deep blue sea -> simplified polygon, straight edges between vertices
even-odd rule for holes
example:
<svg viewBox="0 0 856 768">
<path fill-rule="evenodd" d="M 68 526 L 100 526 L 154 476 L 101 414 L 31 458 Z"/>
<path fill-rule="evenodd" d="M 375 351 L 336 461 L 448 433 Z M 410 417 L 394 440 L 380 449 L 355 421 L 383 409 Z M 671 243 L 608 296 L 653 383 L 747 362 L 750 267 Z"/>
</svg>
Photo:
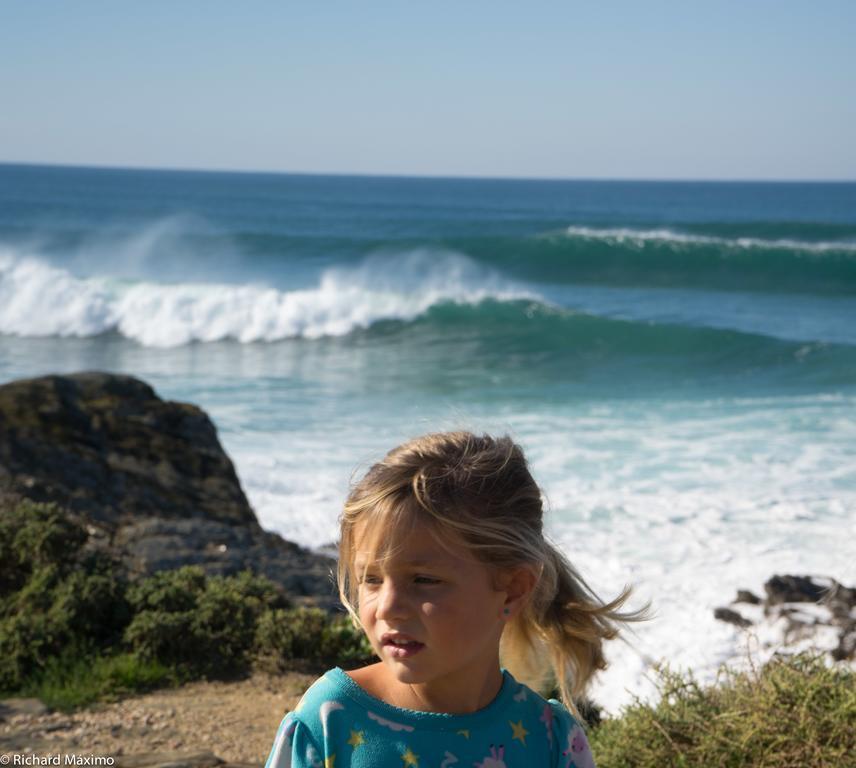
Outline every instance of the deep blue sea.
<svg viewBox="0 0 856 768">
<path fill-rule="evenodd" d="M 549 502 L 549 532 L 604 597 L 632 582 L 640 599 L 652 599 L 658 617 L 609 653 L 613 666 L 598 683 L 594 697 L 613 708 L 646 689 L 646 670 L 660 657 L 710 678 L 716 665 L 741 653 L 743 638 L 733 627 L 714 621 L 712 608 L 729 602 L 738 586 L 757 590 L 773 572 L 817 573 L 856 582 L 856 184 L 547 181 L 349 177 L 0 166 L 0 380 L 93 368 L 144 377 L 165 398 L 193 401 L 209 411 L 262 524 L 310 547 L 335 541 L 338 510 L 352 476 L 409 435 L 455 427 L 510 433 L 523 445 Z M 757 639 L 769 651 L 776 638 Z"/>
</svg>

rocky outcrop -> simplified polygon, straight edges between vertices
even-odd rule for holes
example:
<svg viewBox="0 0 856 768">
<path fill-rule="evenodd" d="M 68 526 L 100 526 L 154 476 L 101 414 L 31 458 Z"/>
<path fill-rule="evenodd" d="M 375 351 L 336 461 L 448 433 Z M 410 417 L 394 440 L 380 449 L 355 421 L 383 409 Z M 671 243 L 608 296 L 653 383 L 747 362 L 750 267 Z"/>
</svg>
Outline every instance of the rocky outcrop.
<svg viewBox="0 0 856 768">
<path fill-rule="evenodd" d="M 37 501 L 55 501 L 94 520 L 114 525 L 147 517 L 172 519 L 203 518 L 229 524 L 254 525 L 255 517 L 240 486 L 232 464 L 220 446 L 213 423 L 202 410 L 193 405 L 162 401 L 148 384 L 131 377 L 99 373 L 88 373 L 17 381 L 0 387 L 0 467 L 9 487 Z"/>
<path fill-rule="evenodd" d="M 196 563 L 212 574 L 229 574 L 248 568 L 272 579 L 293 595 L 314 598 L 321 604 L 335 603 L 330 558 L 308 551 L 261 528 L 241 487 L 232 463 L 220 445 L 214 424 L 201 409 L 191 404 L 162 401 L 148 384 L 133 377 L 103 373 L 84 373 L 16 381 L 0 387 L 0 502 L 11 503 L 20 498 L 56 503 L 86 522 L 90 535 L 115 554 L 133 575 Z"/>
<path fill-rule="evenodd" d="M 766 646 L 799 650 L 810 648 L 827 651 L 835 661 L 856 660 L 856 588 L 847 588 L 832 578 L 811 576 L 775 575 L 764 584 L 765 598 L 761 598 L 746 590 L 740 590 L 730 607 L 715 608 L 715 618 L 755 632 Z"/>
<path fill-rule="evenodd" d="M 121 526 L 112 540 L 132 572 L 143 574 L 180 567 L 189 564 L 202 566 L 209 574 L 227 575 L 247 569 L 265 575 L 292 595 L 317 597 L 319 604 L 339 601 L 333 593 L 331 570 L 335 562 L 286 540 L 277 534 L 263 531 L 256 526 L 231 525 L 204 519 L 168 520 L 157 518 L 146 518 L 139 521 Z"/>
</svg>

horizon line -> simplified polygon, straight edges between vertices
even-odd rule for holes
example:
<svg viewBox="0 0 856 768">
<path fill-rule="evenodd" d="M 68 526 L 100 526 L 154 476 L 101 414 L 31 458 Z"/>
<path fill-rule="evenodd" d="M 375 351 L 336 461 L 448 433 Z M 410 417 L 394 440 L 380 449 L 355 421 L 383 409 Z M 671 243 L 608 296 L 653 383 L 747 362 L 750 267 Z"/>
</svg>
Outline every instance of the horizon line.
<svg viewBox="0 0 856 768">
<path fill-rule="evenodd" d="M 44 162 L 40 161 L 12 161 L 0 160 L 0 167 L 49 168 L 106 171 L 137 171 L 159 173 L 185 173 L 319 177 L 430 180 L 566 182 L 647 183 L 696 183 L 799 184 L 856 184 L 856 178 L 851 179 L 727 177 L 720 178 L 700 177 L 595 177 L 500 176 L 431 174 L 355 172 L 265 170 L 238 168 L 212 168 L 165 166 L 151 166 Z"/>
</svg>

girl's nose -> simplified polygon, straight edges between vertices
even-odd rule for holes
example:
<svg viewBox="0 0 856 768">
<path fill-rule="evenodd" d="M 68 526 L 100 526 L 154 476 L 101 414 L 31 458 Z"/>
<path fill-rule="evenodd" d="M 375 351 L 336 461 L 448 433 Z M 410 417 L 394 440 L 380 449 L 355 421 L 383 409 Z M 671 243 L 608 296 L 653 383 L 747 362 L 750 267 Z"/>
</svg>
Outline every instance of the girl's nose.
<svg viewBox="0 0 856 768">
<path fill-rule="evenodd" d="M 402 589 L 400 585 L 395 585 L 392 580 L 387 578 L 382 584 L 376 605 L 376 618 L 384 620 L 405 617 L 408 612 L 406 590 Z"/>
</svg>

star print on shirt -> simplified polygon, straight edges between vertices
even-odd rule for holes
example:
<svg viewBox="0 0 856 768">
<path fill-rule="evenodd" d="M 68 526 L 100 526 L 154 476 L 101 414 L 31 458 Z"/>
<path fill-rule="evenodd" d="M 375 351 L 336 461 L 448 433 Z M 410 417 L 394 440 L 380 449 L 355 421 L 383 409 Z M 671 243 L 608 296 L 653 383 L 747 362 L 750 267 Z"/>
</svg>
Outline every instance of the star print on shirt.
<svg viewBox="0 0 856 768">
<path fill-rule="evenodd" d="M 413 766 L 416 768 L 418 768 L 418 755 L 414 754 L 410 748 L 408 747 L 407 751 L 401 756 L 405 766 Z"/>
<path fill-rule="evenodd" d="M 468 739 L 470 738 L 470 731 L 465 729 L 463 730 L 458 730 L 456 733 L 463 736 Z"/>
<path fill-rule="evenodd" d="M 337 755 L 333 754 L 325 759 L 325 768 L 335 768 L 335 762 L 336 756 Z"/>
<path fill-rule="evenodd" d="M 364 732 L 351 730 L 350 733 L 350 739 L 346 742 L 350 745 L 355 749 L 359 746 L 363 744 L 365 740 L 363 734 Z"/>
<path fill-rule="evenodd" d="M 509 724 L 513 731 L 512 739 L 516 739 L 521 741 L 525 748 L 526 744 L 525 739 L 529 732 L 523 727 L 522 719 L 516 723 L 509 721 Z"/>
</svg>

